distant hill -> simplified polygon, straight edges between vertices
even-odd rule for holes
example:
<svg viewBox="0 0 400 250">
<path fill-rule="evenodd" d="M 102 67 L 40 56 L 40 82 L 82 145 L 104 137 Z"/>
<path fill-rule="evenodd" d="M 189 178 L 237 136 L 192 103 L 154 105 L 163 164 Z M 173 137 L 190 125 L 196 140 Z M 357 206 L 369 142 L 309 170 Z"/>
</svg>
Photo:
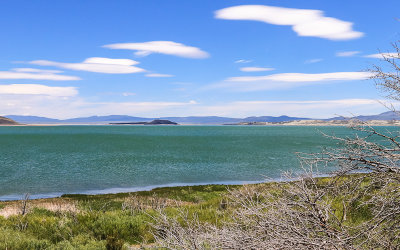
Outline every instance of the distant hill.
<svg viewBox="0 0 400 250">
<path fill-rule="evenodd" d="M 157 119 L 150 122 L 127 122 L 111 123 L 109 124 L 116 125 L 178 125 L 178 123 L 169 121 L 170 120 L 161 120 Z"/>
<path fill-rule="evenodd" d="M 135 117 L 124 115 L 97 116 L 85 117 L 67 119 L 63 120 L 43 117 L 37 116 L 30 116 L 10 115 L 5 116 L 21 123 L 34 124 L 107 124 L 111 122 L 128 122 L 151 121 L 154 119 L 148 118 Z"/>
<path fill-rule="evenodd" d="M 75 118 L 62 120 L 43 117 L 33 116 L 25 116 L 9 115 L 6 117 L 13 119 L 18 122 L 30 124 L 106 124 L 113 123 L 146 122 L 150 122 L 157 119 L 166 120 L 172 121 L 181 124 L 196 124 L 215 125 L 231 123 L 248 122 L 278 122 L 298 120 L 305 120 L 310 118 L 303 118 L 283 116 L 278 117 L 266 116 L 255 117 L 239 118 L 234 118 L 214 116 L 200 116 L 178 117 L 170 117 L 150 118 L 136 117 L 123 115 L 96 116 Z"/>
<path fill-rule="evenodd" d="M 62 120 L 63 123 L 101 123 L 120 122 L 142 122 L 155 120 L 151 118 L 131 117 L 133 116 L 121 115 L 110 115 L 108 116 L 95 116 L 87 117 L 77 118 Z"/>
<path fill-rule="evenodd" d="M 301 120 L 309 120 L 312 118 L 307 118 L 291 117 L 283 115 L 283 116 L 276 117 L 270 116 L 251 117 L 249 117 L 242 119 L 242 122 L 283 122 Z"/>
<path fill-rule="evenodd" d="M 20 124 L 11 119 L 5 117 L 1 117 L 0 115 L 0 125 L 16 125 Z"/>
<path fill-rule="evenodd" d="M 400 120 L 400 113 L 391 111 L 390 111 L 375 115 L 371 115 L 367 116 L 359 115 L 361 116 L 351 117 L 362 121 L 379 120 Z M 333 117 L 335 118 L 325 119 L 328 120 L 342 120 L 347 118 L 339 117 Z"/>
<path fill-rule="evenodd" d="M 12 115 L 7 115 L 6 117 L 20 123 L 30 124 L 34 123 L 37 124 L 43 123 L 41 124 L 48 123 L 60 123 L 61 121 L 57 119 L 48 118 L 44 117 L 34 116 L 30 116 Z"/>
<path fill-rule="evenodd" d="M 312 120 L 311 118 L 295 117 L 285 116 L 285 115 L 276 117 L 272 116 L 255 116 L 243 118 L 236 118 L 213 116 L 199 116 L 177 117 L 169 117 L 151 118 L 137 117 L 125 115 L 94 116 L 86 117 L 82 117 L 62 120 L 35 116 L 28 116 L 8 115 L 7 117 L 19 123 L 32 124 L 98 124 L 121 123 L 144 122 L 150 122 L 154 120 L 167 120 L 181 124 L 200 124 L 209 125 L 232 124 L 244 122 L 286 122 L 302 120 Z M 390 111 L 375 115 L 353 117 L 363 121 L 376 120 L 400 120 L 400 115 L 395 112 Z M 333 117 L 335 118 L 321 119 L 327 121 L 337 120 L 339 121 L 346 118 L 341 117 Z"/>
<path fill-rule="evenodd" d="M 234 123 L 239 122 L 243 119 L 237 118 L 220 117 L 216 116 L 190 116 L 188 117 L 162 117 L 159 119 L 163 119 L 173 121 L 182 124 L 207 124 L 211 125 L 215 124 Z"/>
</svg>

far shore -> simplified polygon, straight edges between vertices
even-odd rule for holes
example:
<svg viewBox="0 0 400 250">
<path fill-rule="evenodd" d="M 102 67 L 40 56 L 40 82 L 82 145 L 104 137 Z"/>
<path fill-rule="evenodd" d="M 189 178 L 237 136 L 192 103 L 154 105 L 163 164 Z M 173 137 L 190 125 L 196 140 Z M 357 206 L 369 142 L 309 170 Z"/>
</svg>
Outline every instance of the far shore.
<svg viewBox="0 0 400 250">
<path fill-rule="evenodd" d="M 177 124 L 183 126 L 347 126 L 351 125 L 355 121 L 349 120 L 332 120 L 328 121 L 322 120 L 294 120 L 296 121 L 280 122 L 246 122 L 230 124 Z M 49 124 L 43 123 L 33 123 L 31 124 L 0 124 L 0 126 L 6 127 L 9 126 L 15 127 L 34 126 L 177 126 L 175 125 L 160 125 L 126 124 L 119 125 L 114 124 L 104 123 L 47 123 Z M 378 126 L 400 126 L 400 120 L 371 120 L 369 121 L 365 121 L 359 125 Z"/>
</svg>

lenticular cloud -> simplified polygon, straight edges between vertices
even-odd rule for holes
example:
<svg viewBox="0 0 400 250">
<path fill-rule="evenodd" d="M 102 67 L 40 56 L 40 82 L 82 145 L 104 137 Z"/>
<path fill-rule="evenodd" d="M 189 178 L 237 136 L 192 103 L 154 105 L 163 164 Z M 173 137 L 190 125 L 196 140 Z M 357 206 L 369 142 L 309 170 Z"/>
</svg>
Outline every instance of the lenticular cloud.
<svg viewBox="0 0 400 250">
<path fill-rule="evenodd" d="M 178 43 L 171 41 L 149 41 L 151 42 L 135 43 L 120 43 L 105 45 L 102 47 L 113 49 L 119 49 L 136 50 L 135 55 L 140 56 L 146 56 L 150 54 L 155 53 L 170 55 L 181 57 L 192 58 L 200 59 L 209 57 L 208 53 L 196 47 L 184 45 L 185 44 Z"/>
<path fill-rule="evenodd" d="M 276 7 L 261 5 L 241 5 L 222 9 L 215 12 L 215 17 L 219 19 L 238 20 L 246 20 L 259 21 L 276 25 L 289 25 L 300 36 L 318 37 L 333 40 L 344 40 L 355 39 L 363 36 L 363 32 L 354 31 L 352 28 L 353 23 L 340 20 L 335 18 L 325 17 L 323 12 L 319 10 L 300 9 Z"/>
</svg>

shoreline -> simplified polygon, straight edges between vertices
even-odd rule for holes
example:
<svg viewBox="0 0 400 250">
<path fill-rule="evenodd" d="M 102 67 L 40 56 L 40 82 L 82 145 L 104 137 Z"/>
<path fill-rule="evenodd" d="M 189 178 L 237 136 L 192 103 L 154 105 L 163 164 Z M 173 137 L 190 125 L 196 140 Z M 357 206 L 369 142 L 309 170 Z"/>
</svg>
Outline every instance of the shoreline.
<svg viewBox="0 0 400 250">
<path fill-rule="evenodd" d="M 209 182 L 187 183 L 174 183 L 159 185 L 153 185 L 137 187 L 119 188 L 96 189 L 92 190 L 81 191 L 64 193 L 60 192 L 56 192 L 39 194 L 30 194 L 30 200 L 37 200 L 44 199 L 59 198 L 65 195 L 97 195 L 116 194 L 131 193 L 145 191 L 151 191 L 158 188 L 163 188 L 186 187 L 202 186 L 215 185 L 222 185 L 227 186 L 236 185 L 257 184 L 275 182 L 281 182 L 285 180 L 281 178 L 276 179 L 259 181 L 227 181 Z M 17 201 L 23 199 L 24 194 L 12 194 L 10 195 L 6 195 L 0 196 L 0 202 Z M 323 177 L 322 175 L 317 177 Z"/>
<path fill-rule="evenodd" d="M 90 190 L 73 192 L 67 193 L 57 192 L 38 194 L 30 194 L 29 200 L 39 200 L 57 198 L 62 198 L 63 196 L 74 195 L 83 195 L 94 196 L 98 195 L 119 194 L 133 193 L 137 192 L 150 191 L 162 188 L 190 187 L 208 186 L 213 185 L 232 186 L 258 184 L 280 182 L 284 182 L 289 180 L 285 178 L 280 177 L 278 178 L 267 179 L 255 181 L 222 181 L 208 182 L 186 183 L 181 183 L 177 182 L 173 183 L 157 185 L 152 185 L 135 187 L 119 188 L 96 189 Z M 0 202 L 18 201 L 23 199 L 24 194 L 12 194 L 10 195 L 6 195 L 0 196 Z M 313 178 L 319 178 L 330 177 L 330 174 L 316 174 Z"/>
</svg>

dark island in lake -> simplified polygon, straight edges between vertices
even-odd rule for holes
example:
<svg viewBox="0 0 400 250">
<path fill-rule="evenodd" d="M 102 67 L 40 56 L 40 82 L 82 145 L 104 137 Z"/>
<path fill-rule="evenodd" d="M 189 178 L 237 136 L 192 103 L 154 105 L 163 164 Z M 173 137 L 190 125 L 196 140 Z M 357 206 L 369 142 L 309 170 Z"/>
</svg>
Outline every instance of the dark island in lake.
<svg viewBox="0 0 400 250">
<path fill-rule="evenodd" d="M 178 125 L 178 123 L 167 120 L 163 120 L 157 119 L 150 122 L 132 122 L 114 123 L 110 123 L 108 124 L 115 125 Z"/>
</svg>

